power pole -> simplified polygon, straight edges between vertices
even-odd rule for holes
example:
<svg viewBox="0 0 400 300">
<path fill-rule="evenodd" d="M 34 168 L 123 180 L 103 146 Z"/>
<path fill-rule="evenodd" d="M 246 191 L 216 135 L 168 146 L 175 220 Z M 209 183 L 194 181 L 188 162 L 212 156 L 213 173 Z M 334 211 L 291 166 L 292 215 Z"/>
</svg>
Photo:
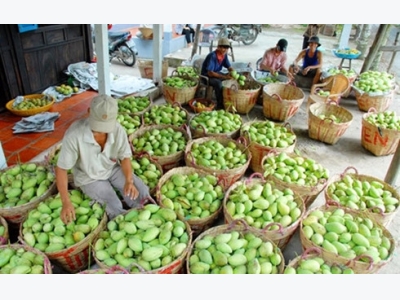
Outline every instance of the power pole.
<svg viewBox="0 0 400 300">
<path fill-rule="evenodd" d="M 378 54 L 379 50 L 383 43 L 386 37 L 386 34 L 391 25 L 389 24 L 380 24 L 378 31 L 376 35 L 373 43 L 370 49 L 362 67 L 360 73 L 366 72 L 366 71 L 370 70 L 375 58 Z"/>
</svg>

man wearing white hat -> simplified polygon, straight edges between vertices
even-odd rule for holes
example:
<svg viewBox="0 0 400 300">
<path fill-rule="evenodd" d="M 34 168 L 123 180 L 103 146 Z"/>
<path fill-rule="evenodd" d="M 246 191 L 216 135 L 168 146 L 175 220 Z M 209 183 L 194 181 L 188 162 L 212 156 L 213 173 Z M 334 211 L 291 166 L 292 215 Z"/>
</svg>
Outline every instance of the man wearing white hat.
<svg viewBox="0 0 400 300">
<path fill-rule="evenodd" d="M 89 110 L 89 117 L 75 121 L 67 130 L 62 141 L 62 145 L 56 168 L 56 184 L 62 200 L 61 220 L 67 224 L 75 219 L 75 212 L 74 207 L 69 197 L 67 170 L 71 169 L 74 177 L 74 184 L 93 200 L 106 205 L 107 216 L 111 219 L 126 211 L 115 190 L 120 192 L 126 205 L 132 208 L 138 206 L 141 200 L 150 198 L 149 189 L 138 176 L 133 174 L 130 160 L 132 153 L 126 132 L 122 126 L 117 120 L 118 110 L 117 100 L 107 95 L 98 95 L 92 99 Z"/>
</svg>

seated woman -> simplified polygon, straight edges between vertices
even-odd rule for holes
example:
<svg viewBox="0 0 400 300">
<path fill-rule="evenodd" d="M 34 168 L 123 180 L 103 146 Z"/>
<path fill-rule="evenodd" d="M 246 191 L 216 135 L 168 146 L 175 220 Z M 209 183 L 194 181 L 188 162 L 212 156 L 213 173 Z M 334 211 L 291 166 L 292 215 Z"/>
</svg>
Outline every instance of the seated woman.
<svg viewBox="0 0 400 300">
<path fill-rule="evenodd" d="M 323 57 L 321 52 L 317 48 L 321 46 L 319 42 L 319 38 L 316 36 L 312 36 L 308 42 L 308 48 L 302 50 L 294 61 L 289 70 L 293 75 L 297 75 L 306 77 L 313 78 L 312 84 L 317 84 L 320 80 L 321 73 L 321 69 L 323 62 Z M 303 60 L 302 66 L 298 66 L 298 61 Z"/>
</svg>

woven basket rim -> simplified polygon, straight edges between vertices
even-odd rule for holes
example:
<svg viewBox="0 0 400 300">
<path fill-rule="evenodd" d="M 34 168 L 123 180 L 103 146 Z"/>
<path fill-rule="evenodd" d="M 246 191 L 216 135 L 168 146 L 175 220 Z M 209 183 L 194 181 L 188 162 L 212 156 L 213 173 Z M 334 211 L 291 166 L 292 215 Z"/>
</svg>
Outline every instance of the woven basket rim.
<svg viewBox="0 0 400 300">
<path fill-rule="evenodd" d="M 304 236 L 303 227 L 303 220 L 306 219 L 309 214 L 316 210 L 327 211 L 333 210 L 337 208 L 337 206 L 332 206 L 322 205 L 308 211 L 301 222 L 300 227 L 300 238 L 303 249 L 311 248 L 305 244 L 309 244 L 313 247 L 317 248 L 322 252 L 322 256 L 326 255 L 331 256 L 323 260 L 330 260 L 332 256 L 335 256 L 335 261 L 340 262 L 346 264 L 353 261 L 353 268 L 354 272 L 361 273 L 370 273 L 378 270 L 385 265 L 390 262 L 393 257 L 394 250 L 395 246 L 395 242 L 391 233 L 381 224 L 372 218 L 370 218 L 374 225 L 380 228 L 385 236 L 391 241 L 391 247 L 388 258 L 377 263 L 373 263 L 369 264 L 365 262 L 360 261 L 356 261 L 350 260 L 344 257 L 325 250 L 325 249 L 317 245 L 310 240 Z M 345 212 L 350 214 L 354 216 L 365 216 L 370 217 L 370 214 L 366 212 L 355 211 L 347 208 L 342 208 Z"/>
<path fill-rule="evenodd" d="M 26 244 L 14 243 L 13 244 L 1 245 L 0 244 L 0 249 L 12 248 L 17 250 L 22 248 L 23 249 L 26 251 L 34 253 L 37 255 L 39 255 L 44 258 L 43 266 L 44 270 L 44 274 L 52 274 L 52 268 L 51 263 L 49 259 L 45 253 L 41 251 Z"/>
<path fill-rule="evenodd" d="M 282 260 L 278 268 L 278 274 L 282 274 L 284 269 L 284 264 L 285 262 L 283 254 L 281 250 L 272 240 L 268 238 L 264 235 L 243 223 L 241 220 L 237 220 L 229 224 L 215 226 L 208 229 L 199 234 L 189 247 L 188 252 L 186 258 L 186 269 L 188 274 L 191 274 L 190 269 L 190 257 L 193 253 L 196 242 L 200 240 L 206 236 L 215 236 L 221 233 L 226 233 L 234 231 L 238 231 L 241 234 L 248 233 L 252 233 L 256 236 L 261 238 L 263 242 L 271 242 L 273 246 L 275 251 L 279 254 Z"/>
<path fill-rule="evenodd" d="M 149 271 L 142 270 L 138 274 L 162 274 L 177 273 L 184 263 L 184 260 L 187 255 L 190 246 L 192 242 L 192 231 L 190 226 L 187 221 L 182 218 L 181 216 L 177 215 L 177 219 L 183 222 L 186 226 L 186 231 L 188 234 L 189 240 L 188 238 L 187 246 L 181 254 L 173 261 L 165 266 Z M 96 256 L 94 246 L 92 252 L 93 257 L 97 264 L 101 268 L 110 268 L 99 260 Z M 123 216 L 134 210 L 140 211 L 145 208 L 133 208 L 123 213 L 122 216 Z M 99 235 L 98 234 L 95 240 L 94 238 L 93 245 L 94 245 Z M 136 274 L 138 273 L 132 273 L 127 270 L 129 274 Z M 105 230 L 109 230 L 106 228 L 105 226 Z M 111 220 L 112 222 L 115 218 Z M 137 264 L 134 265 L 138 266 Z"/>
</svg>

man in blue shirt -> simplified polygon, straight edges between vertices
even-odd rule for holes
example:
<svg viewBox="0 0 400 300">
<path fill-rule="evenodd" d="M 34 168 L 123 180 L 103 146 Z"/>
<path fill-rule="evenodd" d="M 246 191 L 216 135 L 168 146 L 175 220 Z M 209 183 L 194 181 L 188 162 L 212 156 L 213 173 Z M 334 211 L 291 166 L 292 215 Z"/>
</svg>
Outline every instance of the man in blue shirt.
<svg viewBox="0 0 400 300">
<path fill-rule="evenodd" d="M 230 47 L 230 41 L 226 38 L 221 38 L 218 42 L 217 49 L 207 55 L 203 63 L 201 71 L 201 75 L 209 77 L 209 83 L 214 89 L 216 96 L 217 104 L 217 108 L 221 109 L 223 106 L 222 81 L 228 79 L 232 79 L 230 73 L 233 69 L 227 55 Z M 230 71 L 226 74 L 221 73 L 223 66 Z"/>
</svg>

